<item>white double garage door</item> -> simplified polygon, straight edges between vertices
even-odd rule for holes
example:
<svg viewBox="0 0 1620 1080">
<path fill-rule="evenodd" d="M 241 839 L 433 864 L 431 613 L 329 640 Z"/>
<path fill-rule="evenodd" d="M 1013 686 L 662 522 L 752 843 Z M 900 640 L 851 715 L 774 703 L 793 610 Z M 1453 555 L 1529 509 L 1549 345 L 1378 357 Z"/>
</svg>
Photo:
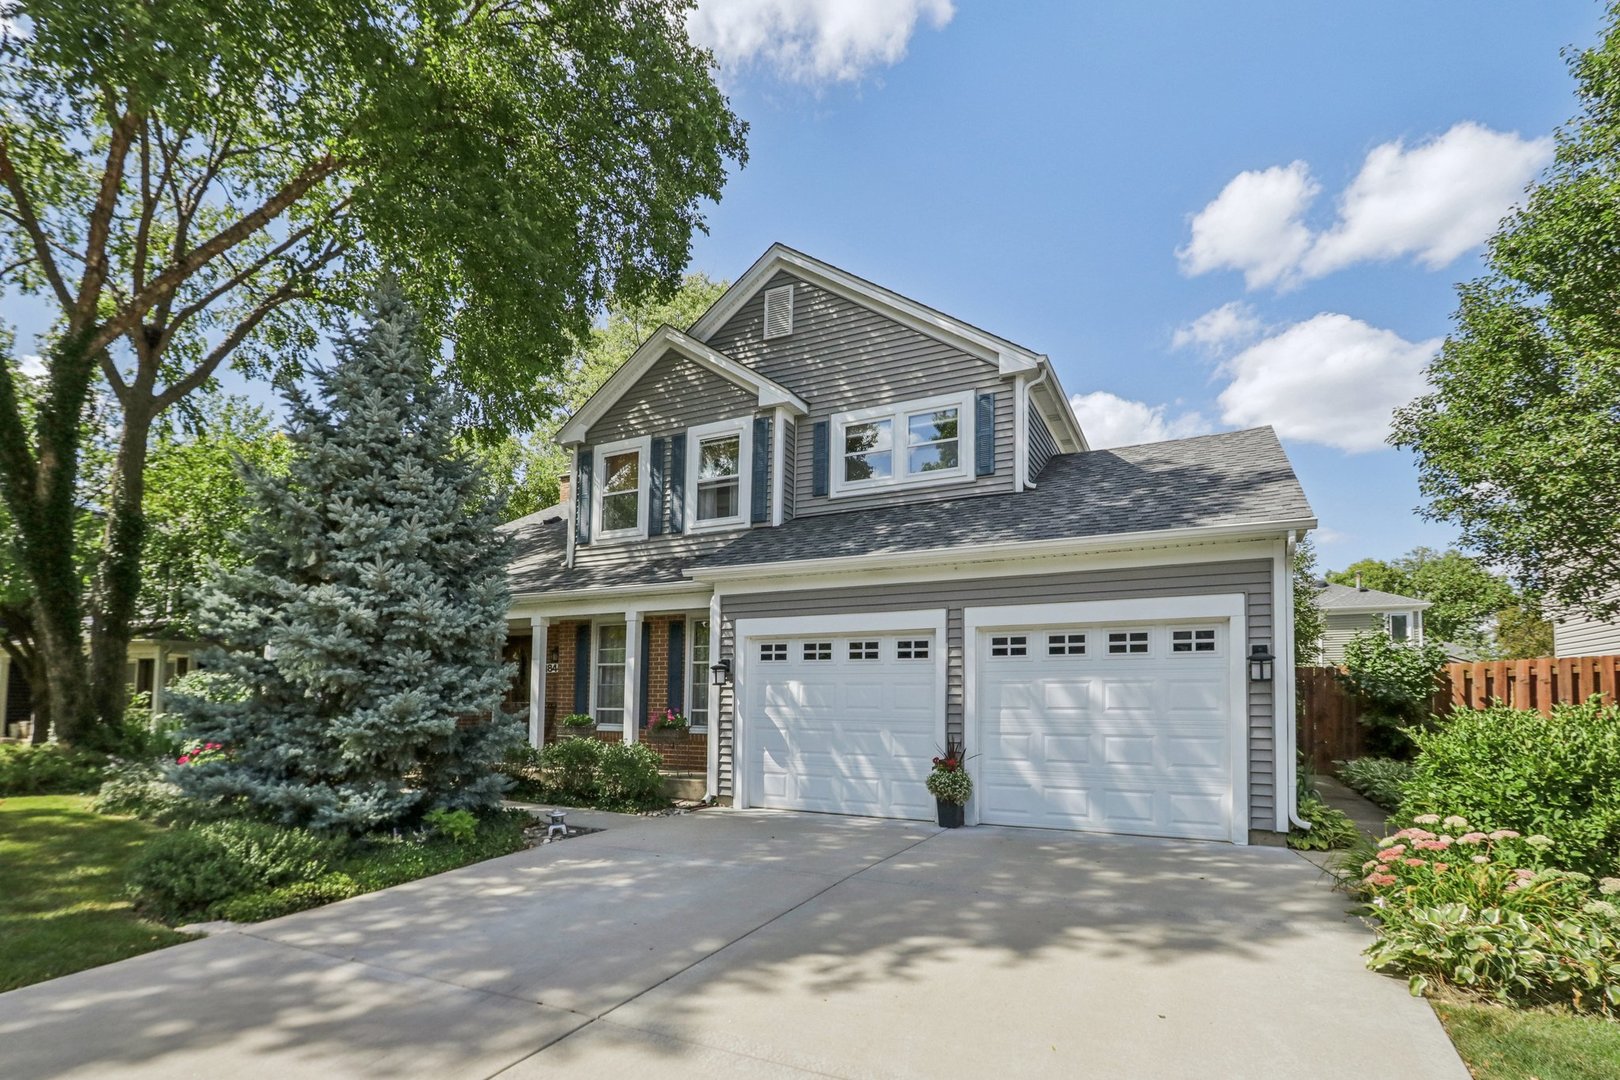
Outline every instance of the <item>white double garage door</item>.
<svg viewBox="0 0 1620 1080">
<path fill-rule="evenodd" d="M 975 796 L 968 809 L 969 822 L 1186 838 L 1244 840 L 1243 601 L 1235 596 L 1184 598 L 1179 617 L 1164 618 L 1168 601 L 1036 605 L 1014 608 L 968 608 L 963 615 L 961 710 Z M 924 781 L 946 738 L 948 648 L 944 610 L 738 621 L 739 805 L 926 820 L 935 810 Z"/>
</svg>

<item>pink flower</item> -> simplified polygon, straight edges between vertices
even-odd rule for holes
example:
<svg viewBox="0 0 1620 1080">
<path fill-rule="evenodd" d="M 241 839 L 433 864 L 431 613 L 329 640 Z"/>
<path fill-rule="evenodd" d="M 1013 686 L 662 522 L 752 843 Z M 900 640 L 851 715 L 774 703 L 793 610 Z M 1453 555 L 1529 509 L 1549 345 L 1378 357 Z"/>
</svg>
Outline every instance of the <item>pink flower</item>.
<svg viewBox="0 0 1620 1080">
<path fill-rule="evenodd" d="M 1459 843 L 1468 844 L 1476 844 L 1485 841 L 1488 836 L 1484 833 L 1475 831 L 1467 833 L 1457 839 Z"/>
<path fill-rule="evenodd" d="M 1393 875 L 1385 873 L 1370 875 L 1366 880 L 1368 884 L 1379 887 L 1394 885 L 1397 880 Z"/>
<path fill-rule="evenodd" d="M 1413 857 L 1402 860 L 1406 866 L 1419 867 L 1426 865 L 1423 859 Z"/>
<path fill-rule="evenodd" d="M 1521 834 L 1515 830 L 1496 830 L 1489 834 L 1489 839 L 1493 840 L 1514 839 L 1519 838 Z"/>
<path fill-rule="evenodd" d="M 1527 881 L 1535 876 L 1535 871 L 1531 869 L 1526 869 L 1523 868 L 1514 870 L 1514 874 L 1522 881 Z"/>
<path fill-rule="evenodd" d="M 1376 858 L 1363 863 L 1361 868 L 1365 871 L 1370 871 L 1381 865 Z"/>
<path fill-rule="evenodd" d="M 1483 855 L 1477 855 L 1472 857 L 1472 863 L 1483 865 L 1490 863 L 1490 857 Z"/>
<path fill-rule="evenodd" d="M 1434 864 L 1433 869 L 1438 873 L 1447 871 L 1449 868 L 1449 864 L 1442 862 L 1438 862 Z"/>
<path fill-rule="evenodd" d="M 1407 849 L 1404 845 L 1396 845 L 1396 846 L 1384 849 L 1377 854 L 1376 858 L 1378 861 L 1387 863 L 1402 856 L 1406 853 Z"/>
<path fill-rule="evenodd" d="M 177 760 L 177 764 L 186 765 L 190 763 L 191 759 L 190 755 L 181 755 Z"/>
</svg>

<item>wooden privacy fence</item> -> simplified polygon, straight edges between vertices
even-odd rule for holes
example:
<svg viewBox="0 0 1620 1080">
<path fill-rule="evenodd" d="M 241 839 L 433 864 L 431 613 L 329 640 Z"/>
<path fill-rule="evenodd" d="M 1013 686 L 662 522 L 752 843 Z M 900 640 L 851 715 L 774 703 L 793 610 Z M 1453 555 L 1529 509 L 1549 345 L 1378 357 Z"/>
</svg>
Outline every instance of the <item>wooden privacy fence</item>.
<svg viewBox="0 0 1620 1080">
<path fill-rule="evenodd" d="M 1553 658 L 1448 664 L 1444 669 L 1431 711 L 1443 716 L 1456 706 L 1483 708 L 1496 699 L 1516 708 L 1533 709 L 1548 715 L 1554 705 L 1584 701 L 1593 694 L 1601 695 L 1606 703 L 1615 703 L 1620 682 L 1620 655 L 1571 658 Z M 1360 704 L 1343 686 L 1336 667 L 1297 667 L 1298 706 L 1298 748 L 1317 772 L 1333 772 L 1335 762 L 1362 755 L 1367 728 L 1360 723 Z"/>
</svg>

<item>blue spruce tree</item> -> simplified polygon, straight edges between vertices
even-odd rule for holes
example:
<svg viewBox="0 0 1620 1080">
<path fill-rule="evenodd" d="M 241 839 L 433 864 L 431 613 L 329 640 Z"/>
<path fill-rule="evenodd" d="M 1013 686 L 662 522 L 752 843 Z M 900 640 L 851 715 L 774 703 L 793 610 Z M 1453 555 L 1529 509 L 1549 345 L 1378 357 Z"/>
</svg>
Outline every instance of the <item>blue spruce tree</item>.
<svg viewBox="0 0 1620 1080">
<path fill-rule="evenodd" d="M 242 539 L 245 566 L 222 574 L 198 599 L 203 636 L 220 647 L 204 662 L 250 689 L 242 702 L 183 700 L 190 735 L 226 746 L 229 756 L 179 770 L 182 785 L 197 798 L 245 803 L 256 814 L 288 824 L 357 833 L 408 821 L 437 808 L 478 810 L 496 804 L 504 781 L 490 768 L 520 737 L 520 727 L 499 709 L 511 672 L 501 659 L 508 599 L 495 505 L 477 500 L 478 474 L 452 447 L 458 402 L 435 383 L 417 322 L 396 287 L 381 288 L 369 331 L 340 343 L 338 364 L 316 375 L 320 399 L 289 393 L 293 461 L 285 477 L 246 473 L 256 512 Z"/>
</svg>

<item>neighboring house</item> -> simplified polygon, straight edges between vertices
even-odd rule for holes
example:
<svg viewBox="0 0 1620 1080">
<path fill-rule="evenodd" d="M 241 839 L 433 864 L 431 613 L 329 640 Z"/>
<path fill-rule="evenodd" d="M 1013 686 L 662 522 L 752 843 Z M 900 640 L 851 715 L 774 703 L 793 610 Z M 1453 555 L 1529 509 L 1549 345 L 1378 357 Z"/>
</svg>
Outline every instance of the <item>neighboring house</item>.
<svg viewBox="0 0 1620 1080">
<path fill-rule="evenodd" d="M 1554 654 L 1557 658 L 1620 654 L 1620 617 L 1600 619 L 1581 613 L 1555 617 L 1553 622 Z"/>
<path fill-rule="evenodd" d="M 1422 644 L 1424 640 L 1423 613 L 1432 605 L 1428 601 L 1375 590 L 1359 585 L 1359 574 L 1357 586 L 1325 583 L 1316 596 L 1323 617 L 1324 628 L 1320 649 L 1320 664 L 1338 664 L 1343 662 L 1345 647 L 1354 636 L 1369 630 L 1383 631 L 1394 641 Z"/>
<path fill-rule="evenodd" d="M 186 674 L 194 664 L 195 645 L 185 642 L 143 638 L 132 640 L 127 654 L 126 675 L 132 693 L 144 693 L 149 695 L 153 712 L 162 711 L 164 691 L 173 680 Z M 33 718 L 32 690 L 20 667 L 8 654 L 0 650 L 0 738 L 19 738 L 28 730 Z"/>
<path fill-rule="evenodd" d="M 1112 450 L 1091 451 L 1047 357 L 778 244 L 769 250 L 690 328 L 662 327 L 559 431 L 572 463 L 565 505 L 512 523 L 510 655 L 525 662 L 531 741 L 553 740 L 561 715 L 591 713 L 605 739 L 647 739 L 646 721 L 670 707 L 691 717 L 693 735 L 655 743 L 671 767 L 699 770 L 710 796 L 734 804 L 924 820 L 935 812 L 923 780 L 946 741 L 964 741 L 975 786 L 968 822 L 1243 841 L 1287 831 L 1295 795 L 1293 665 L 1277 661 L 1251 677 L 1251 653 L 1292 656 L 1291 547 L 1316 521 L 1280 444 L 1269 427 Z"/>
</svg>

